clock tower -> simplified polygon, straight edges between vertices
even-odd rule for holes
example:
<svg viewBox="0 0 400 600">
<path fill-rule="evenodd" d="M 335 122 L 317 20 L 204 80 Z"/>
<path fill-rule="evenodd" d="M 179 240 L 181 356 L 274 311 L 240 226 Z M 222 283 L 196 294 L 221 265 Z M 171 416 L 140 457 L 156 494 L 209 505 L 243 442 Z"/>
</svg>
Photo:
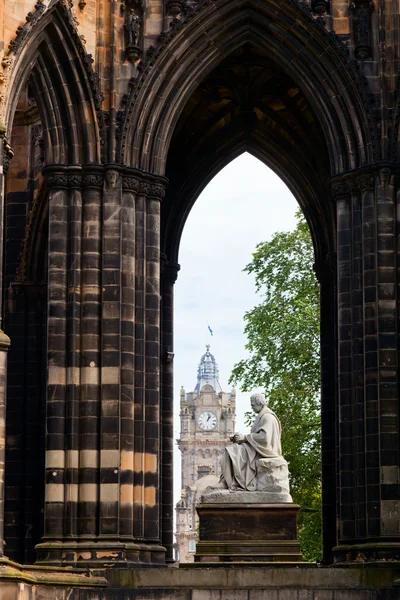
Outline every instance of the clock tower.
<svg viewBox="0 0 400 600">
<path fill-rule="evenodd" d="M 234 434 L 236 401 L 236 393 L 234 389 L 229 393 L 223 392 L 219 382 L 219 373 L 216 361 L 208 344 L 198 366 L 196 387 L 193 392 L 186 394 L 183 387 L 180 392 L 180 437 L 177 441 L 181 454 L 182 493 L 180 501 L 176 504 L 176 560 L 182 563 L 193 561 L 197 539 L 197 514 L 195 508 L 205 488 L 218 482 L 220 477 L 220 460 L 231 435 Z"/>
</svg>

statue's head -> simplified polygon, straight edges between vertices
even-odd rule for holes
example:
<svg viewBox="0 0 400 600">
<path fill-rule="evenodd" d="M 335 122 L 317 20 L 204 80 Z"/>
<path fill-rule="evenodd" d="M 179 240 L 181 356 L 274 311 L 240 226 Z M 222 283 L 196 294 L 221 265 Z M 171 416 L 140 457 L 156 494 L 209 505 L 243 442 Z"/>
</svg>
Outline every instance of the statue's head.
<svg viewBox="0 0 400 600">
<path fill-rule="evenodd" d="M 107 171 L 106 170 L 105 179 L 106 183 L 106 187 L 111 189 L 116 187 L 119 176 L 119 175 L 118 171 L 111 169 Z"/>
<path fill-rule="evenodd" d="M 261 411 L 262 409 L 266 404 L 266 400 L 264 394 L 260 393 L 255 393 L 251 396 L 250 400 L 252 408 L 257 413 Z"/>
</svg>

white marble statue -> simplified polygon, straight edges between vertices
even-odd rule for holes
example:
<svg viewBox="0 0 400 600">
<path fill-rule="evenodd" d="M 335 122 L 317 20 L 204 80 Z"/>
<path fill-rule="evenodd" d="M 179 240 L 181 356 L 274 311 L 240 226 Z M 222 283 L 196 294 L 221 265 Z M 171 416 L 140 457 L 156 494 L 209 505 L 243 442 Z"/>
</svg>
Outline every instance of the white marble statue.
<svg viewBox="0 0 400 600">
<path fill-rule="evenodd" d="M 281 427 L 278 417 L 267 405 L 263 394 L 257 393 L 251 396 L 251 405 L 256 415 L 250 434 L 244 434 L 235 433 L 231 438 L 232 445 L 226 447 L 221 463 L 222 476 L 219 484 L 212 489 L 208 488 L 208 493 L 222 492 L 224 490 L 231 492 L 263 492 L 267 502 L 293 502 L 289 492 L 288 465 L 282 455 L 281 446 Z"/>
</svg>

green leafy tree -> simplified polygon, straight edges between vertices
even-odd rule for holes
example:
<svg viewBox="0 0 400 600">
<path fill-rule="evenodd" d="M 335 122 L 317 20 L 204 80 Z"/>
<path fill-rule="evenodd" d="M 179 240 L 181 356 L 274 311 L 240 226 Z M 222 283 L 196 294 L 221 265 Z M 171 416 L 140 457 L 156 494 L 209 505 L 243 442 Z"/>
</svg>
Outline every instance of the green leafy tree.
<svg viewBox="0 0 400 600">
<path fill-rule="evenodd" d="M 299 521 L 299 538 L 304 558 L 313 561 L 321 559 L 321 469 L 320 446 L 320 383 L 319 328 L 319 287 L 313 270 L 314 254 L 309 228 L 300 210 L 296 215 L 297 225 L 293 231 L 273 234 L 272 240 L 258 244 L 251 263 L 244 270 L 255 277 L 256 288 L 261 297 L 261 303 L 245 314 L 245 330 L 248 340 L 246 348 L 250 356 L 235 365 L 230 381 L 239 385 L 244 392 L 260 387 L 265 390 L 269 405 L 278 415 L 281 421 L 283 454 L 289 463 L 291 491 L 294 501 L 301 506 Z M 250 425 L 254 417 L 253 413 L 246 413 L 247 424 Z"/>
</svg>

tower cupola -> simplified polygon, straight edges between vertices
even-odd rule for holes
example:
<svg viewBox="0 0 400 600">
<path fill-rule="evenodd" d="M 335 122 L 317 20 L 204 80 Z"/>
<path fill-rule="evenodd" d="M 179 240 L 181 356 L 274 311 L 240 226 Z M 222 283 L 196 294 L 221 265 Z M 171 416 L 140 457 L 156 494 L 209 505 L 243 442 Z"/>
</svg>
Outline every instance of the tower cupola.
<svg viewBox="0 0 400 600">
<path fill-rule="evenodd" d="M 212 386 L 216 393 L 220 393 L 222 389 L 219 382 L 219 371 L 217 363 L 214 356 L 210 351 L 210 345 L 206 344 L 206 353 L 202 356 L 198 367 L 197 382 L 195 389 L 195 392 L 199 393 L 203 386 L 207 384 Z"/>
</svg>

